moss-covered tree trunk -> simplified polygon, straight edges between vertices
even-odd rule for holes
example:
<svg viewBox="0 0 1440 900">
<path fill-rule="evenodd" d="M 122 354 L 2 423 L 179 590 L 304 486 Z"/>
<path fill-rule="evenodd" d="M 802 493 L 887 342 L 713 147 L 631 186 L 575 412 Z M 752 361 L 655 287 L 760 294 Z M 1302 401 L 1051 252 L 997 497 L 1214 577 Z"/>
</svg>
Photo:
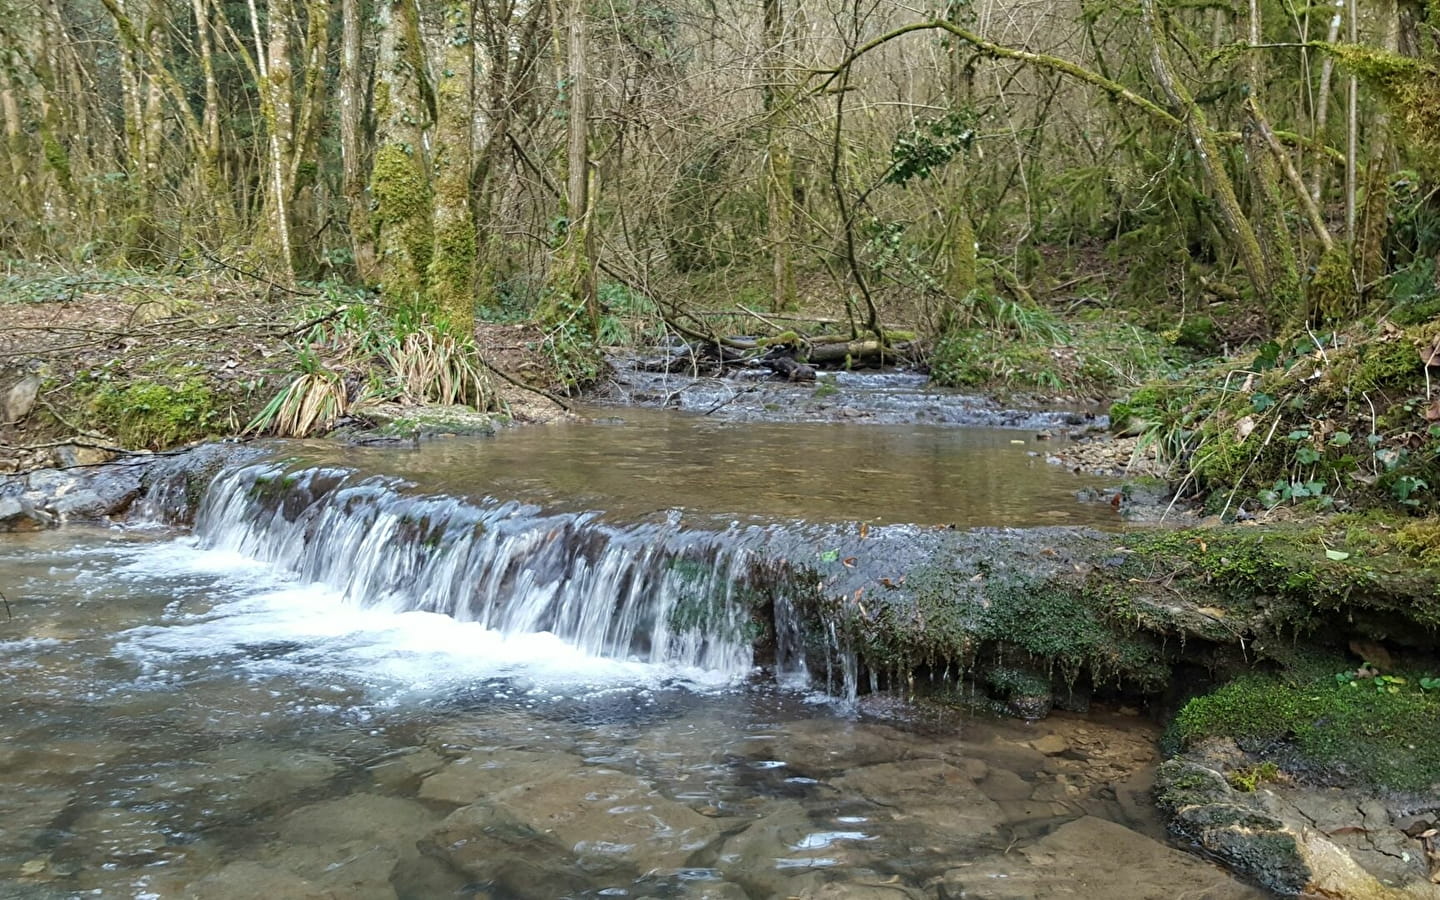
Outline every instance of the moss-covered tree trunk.
<svg viewBox="0 0 1440 900">
<path fill-rule="evenodd" d="M 255 0 L 247 0 L 256 52 L 255 56 L 259 77 L 258 91 L 262 116 L 266 129 L 266 148 L 265 201 L 259 223 L 256 243 L 266 255 L 276 258 L 282 279 L 294 281 L 294 263 L 289 206 L 290 192 L 287 182 L 288 161 L 293 154 L 293 113 L 290 94 L 292 74 L 289 53 L 289 34 L 294 18 L 293 4 L 288 0 L 272 0 L 267 7 L 264 28 Z"/>
<path fill-rule="evenodd" d="M 763 0 L 763 25 L 765 49 L 762 71 L 762 95 L 766 121 L 766 145 L 765 188 L 768 241 L 771 258 L 771 307 L 777 311 L 793 309 L 798 305 L 791 246 L 794 217 L 794 170 L 788 136 L 788 117 L 786 108 L 791 101 L 784 63 L 784 55 L 787 33 L 782 0 Z"/>
<path fill-rule="evenodd" d="M 374 105 L 377 129 L 377 145 L 371 177 L 371 189 L 375 204 L 375 218 L 379 229 L 378 246 L 382 293 L 393 303 L 418 311 L 425 298 L 426 279 L 433 249 L 431 186 L 424 142 L 424 128 L 429 116 L 422 99 L 423 59 L 414 0 L 378 0 L 377 23 L 380 35 Z"/>
<path fill-rule="evenodd" d="M 429 266 L 427 287 L 432 308 L 459 336 L 473 334 L 477 238 L 469 184 L 474 160 L 473 142 L 475 45 L 473 3 L 468 0 L 450 0 L 445 9 L 444 48 L 436 84 L 437 116 L 435 125 L 433 170 L 435 178 L 433 218 L 434 247 Z"/>
<path fill-rule="evenodd" d="M 362 58 L 363 40 L 360 0 L 341 0 L 342 46 L 338 86 L 340 144 L 342 172 L 342 193 L 344 198 L 351 250 L 356 273 L 364 283 L 375 283 L 379 277 L 367 186 L 364 135 L 366 130 L 365 77 Z"/>
</svg>

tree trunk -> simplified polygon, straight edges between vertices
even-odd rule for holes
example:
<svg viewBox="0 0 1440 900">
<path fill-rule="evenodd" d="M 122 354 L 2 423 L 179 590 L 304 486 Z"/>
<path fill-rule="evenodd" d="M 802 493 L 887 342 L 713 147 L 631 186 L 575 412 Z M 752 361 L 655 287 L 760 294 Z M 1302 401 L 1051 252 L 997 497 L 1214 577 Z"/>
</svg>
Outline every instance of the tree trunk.
<svg viewBox="0 0 1440 900">
<path fill-rule="evenodd" d="M 1157 81 L 1175 116 L 1180 119 L 1193 147 L 1226 230 L 1254 287 L 1257 297 L 1268 311 L 1277 303 L 1276 288 L 1254 229 L 1242 210 L 1229 175 L 1224 169 L 1217 142 L 1204 114 L 1185 88 L 1176 78 L 1165 47 L 1167 39 L 1155 8 L 1155 0 L 1141 0 L 1142 12 L 1149 32 L 1151 65 Z"/>
<path fill-rule="evenodd" d="M 428 271 L 429 301 L 440 318 L 459 336 L 472 335 L 475 327 L 476 230 L 469 186 L 474 157 L 473 142 L 475 44 L 473 3 L 468 0 L 450 0 L 445 10 L 444 49 L 436 87 L 437 107 L 433 167 L 435 178 L 433 221 L 434 248 Z"/>
<path fill-rule="evenodd" d="M 552 276 L 554 304 L 545 317 L 553 326 L 574 320 L 582 323 L 585 336 L 591 344 L 598 338 L 599 322 L 593 227 L 592 168 L 589 161 L 588 70 L 585 6 L 583 0 L 568 0 L 565 14 L 567 117 L 566 231 L 563 242 L 555 251 Z"/>
<path fill-rule="evenodd" d="M 392 302 L 414 310 L 424 301 L 426 277 L 433 249 L 431 188 L 423 134 L 427 111 L 422 100 L 423 54 L 419 39 L 417 15 L 413 0 L 378 0 L 377 15 L 380 38 L 374 106 L 377 122 L 377 145 L 371 179 L 379 238 L 382 293 Z"/>
<path fill-rule="evenodd" d="M 259 89 L 261 112 L 266 124 L 268 156 L 267 191 L 261 222 L 262 233 L 261 246 L 271 248 L 279 258 L 281 278 L 287 283 L 294 282 L 294 262 L 289 205 L 288 162 L 293 154 L 293 112 L 291 100 L 291 74 L 288 34 L 293 21 L 293 5 L 290 0 L 272 0 L 267 10 L 267 26 L 262 37 L 261 23 L 255 0 L 247 0 L 256 51 L 256 60 L 260 78 Z"/>
<path fill-rule="evenodd" d="M 791 101 L 784 63 L 784 49 L 787 35 L 782 0 L 763 0 L 763 37 L 765 44 L 762 71 L 762 101 L 766 122 L 766 150 L 765 183 L 768 241 L 772 261 L 771 308 L 775 311 L 795 309 L 798 304 L 791 251 L 794 211 L 794 173 L 787 131 L 788 116 L 785 108 Z"/>
<path fill-rule="evenodd" d="M 339 79 L 339 117 L 342 171 L 342 192 L 345 199 L 350 240 L 356 273 L 364 283 L 374 283 L 379 278 L 367 192 L 365 158 L 362 139 L 365 129 L 365 81 L 362 66 L 362 32 L 360 0 L 341 0 L 342 30 L 342 50 Z"/>
</svg>

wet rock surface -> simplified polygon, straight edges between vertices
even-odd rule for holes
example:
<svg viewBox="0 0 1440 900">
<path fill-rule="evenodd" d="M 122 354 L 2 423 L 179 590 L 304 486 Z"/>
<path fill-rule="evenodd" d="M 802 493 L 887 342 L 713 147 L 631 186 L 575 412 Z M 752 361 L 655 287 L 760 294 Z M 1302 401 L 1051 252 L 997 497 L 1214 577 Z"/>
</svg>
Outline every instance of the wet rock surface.
<svg viewBox="0 0 1440 900">
<path fill-rule="evenodd" d="M 189 450 L 161 455 L 139 454 L 113 459 L 71 455 L 77 461 L 63 468 L 39 469 L 19 474 L 0 475 L 0 533 L 43 530 L 71 522 L 107 522 L 134 521 L 173 525 L 190 524 L 208 480 L 228 461 L 262 452 L 242 444 L 220 443 L 205 444 Z"/>
<path fill-rule="evenodd" d="M 724 378 L 710 378 L 680 373 L 646 372 L 638 359 L 614 360 L 614 379 L 592 399 L 619 405 L 674 409 L 729 421 L 754 422 L 840 422 L 870 424 L 918 424 L 1015 428 L 1055 434 L 1081 433 L 1106 423 L 1095 411 L 1033 406 L 1026 408 L 1008 406 L 997 398 L 930 386 L 928 375 L 904 371 L 821 372 L 816 383 L 792 383 L 773 379 L 767 369 L 739 370 Z"/>
<path fill-rule="evenodd" d="M 1237 790 L 1228 779 L 1249 758 L 1228 742 L 1216 741 L 1160 765 L 1155 788 L 1156 797 L 1172 831 L 1270 891 L 1285 896 L 1319 896 L 1365 900 L 1440 900 L 1440 882 L 1431 879 L 1438 870 L 1422 835 L 1440 814 L 1440 800 L 1405 796 L 1380 797 L 1362 790 L 1296 784 L 1283 779 L 1258 785 L 1254 791 Z"/>
</svg>

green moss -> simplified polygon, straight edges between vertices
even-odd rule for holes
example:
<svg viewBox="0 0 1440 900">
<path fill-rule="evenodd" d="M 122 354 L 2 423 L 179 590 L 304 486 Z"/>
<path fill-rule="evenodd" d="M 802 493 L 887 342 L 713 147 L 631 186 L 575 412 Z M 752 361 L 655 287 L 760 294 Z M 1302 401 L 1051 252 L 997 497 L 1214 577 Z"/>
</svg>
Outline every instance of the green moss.
<svg viewBox="0 0 1440 900">
<path fill-rule="evenodd" d="M 1234 789 L 1246 793 L 1253 793 L 1262 784 L 1277 781 L 1280 777 L 1280 769 L 1273 761 L 1265 761 L 1241 768 L 1227 774 L 1227 780 Z"/>
<path fill-rule="evenodd" d="M 142 380 L 131 382 L 123 387 L 105 386 L 94 397 L 94 409 L 127 447 L 161 449 L 212 435 L 219 430 L 220 414 L 216 397 L 200 378 L 187 378 L 174 385 Z"/>
<path fill-rule="evenodd" d="M 1426 61 L 1368 46 L 1347 44 L 1336 44 L 1326 46 L 1340 63 L 1381 97 L 1412 137 L 1422 144 L 1432 148 L 1440 146 L 1440 70 Z"/>
<path fill-rule="evenodd" d="M 1173 341 L 1175 345 L 1207 354 L 1217 352 L 1221 345 L 1217 328 L 1213 320 L 1207 316 L 1191 316 L 1177 327 Z"/>
<path fill-rule="evenodd" d="M 373 166 L 371 185 L 376 204 L 375 218 L 380 228 L 380 251 L 384 259 L 384 281 L 382 288 L 387 297 L 396 303 L 413 304 L 424 295 L 426 276 L 433 252 L 430 184 L 411 148 L 388 142 L 377 149 Z"/>
<path fill-rule="evenodd" d="M 1440 696 L 1415 689 L 1393 694 L 1375 691 L 1366 683 L 1343 684 L 1328 676 L 1292 682 L 1278 676 L 1257 674 L 1241 677 L 1214 692 L 1190 701 L 1176 717 L 1176 731 L 1185 745 L 1212 736 L 1228 737 L 1255 746 L 1293 748 L 1298 764 L 1326 776 L 1353 777 L 1378 786 L 1406 790 L 1423 790 L 1440 782 L 1440 711 Z"/>
</svg>

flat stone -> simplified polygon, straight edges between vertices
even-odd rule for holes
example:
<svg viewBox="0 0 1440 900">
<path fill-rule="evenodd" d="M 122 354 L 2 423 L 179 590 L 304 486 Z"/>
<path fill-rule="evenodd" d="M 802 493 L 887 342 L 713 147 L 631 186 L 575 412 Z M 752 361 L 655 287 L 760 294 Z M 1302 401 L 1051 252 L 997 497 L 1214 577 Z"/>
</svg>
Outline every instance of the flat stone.
<svg viewBox="0 0 1440 900">
<path fill-rule="evenodd" d="M 347 900 L 396 900 L 397 895 L 391 879 L 403 854 L 418 858 L 418 852 L 411 846 L 406 854 L 396 847 L 364 840 L 331 844 L 310 844 L 274 848 L 262 858 L 266 864 L 285 871 L 312 885 L 325 896 Z M 413 843 L 418 834 L 404 835 Z"/>
<path fill-rule="evenodd" d="M 992 768 L 987 776 L 979 785 L 981 791 L 993 801 L 1022 801 L 1030 798 L 1034 789 L 1033 785 L 1015 773 L 1004 769 Z"/>
<path fill-rule="evenodd" d="M 230 863 L 220 871 L 196 882 L 185 895 L 188 900 L 300 900 L 337 900 L 334 892 L 291 873 L 254 862 Z"/>
<path fill-rule="evenodd" d="M 1065 753 L 1070 747 L 1069 741 L 1060 734 L 1049 734 L 1030 742 L 1030 746 L 1036 750 L 1048 756 L 1055 756 Z"/>
<path fill-rule="evenodd" d="M 509 788 L 546 779 L 579 766 L 579 760 L 567 754 L 544 753 L 525 751 L 502 750 L 486 753 L 480 752 L 465 756 L 446 766 L 423 780 L 419 793 L 420 799 L 462 806 L 483 800 Z"/>
<path fill-rule="evenodd" d="M 455 867 L 481 881 L 493 880 L 515 891 L 521 885 L 525 896 L 561 896 L 579 889 L 583 875 L 611 874 L 630 880 L 651 869 L 684 867 L 692 854 L 713 842 L 728 823 L 700 815 L 691 808 L 659 795 L 643 779 L 603 769 L 585 768 L 548 779 L 518 784 L 452 813 L 433 833 L 426 844 Z"/>
<path fill-rule="evenodd" d="M 1207 900 L 1262 900 L 1264 893 L 1232 879 L 1213 865 L 1103 819 L 1084 817 L 1068 823 L 1021 849 L 979 858 L 945 872 L 926 886 L 933 892 L 926 896 L 981 897 L 990 900 L 1083 900 L 1163 900 L 1174 897 L 1203 897 Z"/>
<path fill-rule="evenodd" d="M 29 532 L 43 530 L 55 524 L 53 518 L 36 509 L 30 504 L 15 497 L 0 498 L 0 532 Z"/>
<path fill-rule="evenodd" d="M 438 817 L 420 804 L 401 798 L 362 793 L 304 806 L 287 815 L 280 823 L 279 836 L 285 843 L 306 845 L 346 844 L 356 842 L 413 847 L 415 841 L 429 832 L 437 823 Z"/>
<path fill-rule="evenodd" d="M 115 458 L 115 453 L 101 448 L 70 444 L 66 444 L 54 449 L 54 453 L 59 465 L 68 467 L 93 466 L 102 464 Z"/>
<path fill-rule="evenodd" d="M 389 790 L 397 790 L 408 787 L 421 778 L 434 773 L 445 764 L 445 760 L 438 754 L 431 750 L 422 748 L 402 755 L 388 758 L 369 766 L 370 774 L 377 784 Z"/>
</svg>

